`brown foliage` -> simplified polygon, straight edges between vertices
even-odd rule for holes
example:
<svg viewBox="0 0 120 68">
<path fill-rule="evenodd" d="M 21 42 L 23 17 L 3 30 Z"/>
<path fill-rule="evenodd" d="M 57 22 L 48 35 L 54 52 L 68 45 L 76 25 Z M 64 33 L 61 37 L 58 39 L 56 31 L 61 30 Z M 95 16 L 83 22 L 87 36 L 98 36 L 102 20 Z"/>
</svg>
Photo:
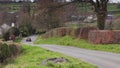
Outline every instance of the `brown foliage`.
<svg viewBox="0 0 120 68">
<path fill-rule="evenodd" d="M 17 23 L 19 27 L 27 24 L 31 24 L 31 18 L 29 14 L 29 13 L 20 12 L 19 15 L 17 22 Z"/>
<path fill-rule="evenodd" d="M 74 15 L 78 15 L 77 12 L 75 4 L 70 3 L 72 4 L 67 4 L 63 2 L 59 2 L 51 0 L 39 0 L 37 3 L 37 12 L 35 14 L 35 19 L 34 23 L 35 21 L 34 25 L 36 28 L 40 30 L 40 29 L 43 30 L 49 30 L 55 28 L 57 28 L 65 25 L 63 25 L 64 23 L 64 22 L 68 21 L 68 17 L 69 17 L 74 14 Z"/>
<path fill-rule="evenodd" d="M 56 8 L 55 8 L 58 4 L 56 2 L 52 2 L 52 0 L 40 0 L 39 2 L 38 0 L 37 7 L 37 12 L 35 14 L 35 19 L 34 23 L 35 21 L 34 26 L 35 27 L 36 27 L 37 29 L 46 30 L 44 31 L 49 30 L 53 28 L 59 27 L 60 25 L 58 18 L 58 16 L 56 14 Z"/>
<path fill-rule="evenodd" d="M 11 55 L 12 56 L 13 56 L 17 55 L 21 53 L 22 49 L 21 45 L 17 43 L 8 43 L 10 49 Z"/>
</svg>

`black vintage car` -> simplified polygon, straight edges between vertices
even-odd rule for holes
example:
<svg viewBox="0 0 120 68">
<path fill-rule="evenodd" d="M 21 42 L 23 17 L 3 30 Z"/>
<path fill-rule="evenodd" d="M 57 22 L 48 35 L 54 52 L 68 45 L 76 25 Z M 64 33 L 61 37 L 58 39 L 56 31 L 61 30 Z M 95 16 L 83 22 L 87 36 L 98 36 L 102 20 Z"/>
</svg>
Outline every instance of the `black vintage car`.
<svg viewBox="0 0 120 68">
<path fill-rule="evenodd" d="M 27 38 L 26 40 L 27 42 L 31 42 L 32 41 L 31 38 Z"/>
</svg>

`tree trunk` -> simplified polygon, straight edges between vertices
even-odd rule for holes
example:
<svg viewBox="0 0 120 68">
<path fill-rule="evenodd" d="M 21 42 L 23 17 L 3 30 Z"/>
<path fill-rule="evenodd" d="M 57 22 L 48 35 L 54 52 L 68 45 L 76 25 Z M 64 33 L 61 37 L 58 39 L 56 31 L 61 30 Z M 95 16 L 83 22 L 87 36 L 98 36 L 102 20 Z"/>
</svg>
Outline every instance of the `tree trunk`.
<svg viewBox="0 0 120 68">
<path fill-rule="evenodd" d="M 95 13 L 96 11 L 97 21 L 97 25 L 100 30 L 104 30 L 105 26 L 106 19 L 107 15 L 107 3 L 110 1 L 108 0 L 90 0 L 90 2 L 94 7 Z M 95 1 L 96 1 L 96 2 L 95 3 Z"/>
<path fill-rule="evenodd" d="M 97 25 L 100 30 L 104 30 L 105 26 L 106 18 L 107 14 L 105 12 L 103 13 L 97 13 Z"/>
</svg>

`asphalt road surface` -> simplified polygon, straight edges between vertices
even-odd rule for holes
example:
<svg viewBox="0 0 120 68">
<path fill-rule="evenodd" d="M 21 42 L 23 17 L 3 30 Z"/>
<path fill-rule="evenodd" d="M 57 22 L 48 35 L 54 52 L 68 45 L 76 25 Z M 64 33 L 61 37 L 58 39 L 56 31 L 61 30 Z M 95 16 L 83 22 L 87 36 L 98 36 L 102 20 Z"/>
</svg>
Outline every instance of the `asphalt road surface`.
<svg viewBox="0 0 120 68">
<path fill-rule="evenodd" d="M 96 65 L 100 68 L 120 68 L 120 54 L 116 54 L 112 53 L 99 51 L 91 50 L 90 50 L 79 48 L 68 46 L 53 45 L 48 45 L 50 44 L 46 45 L 40 44 L 39 45 L 33 44 L 33 43 L 37 37 L 35 34 L 34 36 L 30 36 L 32 40 L 32 42 L 26 42 L 24 38 L 22 41 L 22 43 L 29 44 L 33 46 L 39 46 L 45 49 L 51 50 L 52 51 L 61 53 L 72 57 L 77 58 L 86 62 Z"/>
</svg>

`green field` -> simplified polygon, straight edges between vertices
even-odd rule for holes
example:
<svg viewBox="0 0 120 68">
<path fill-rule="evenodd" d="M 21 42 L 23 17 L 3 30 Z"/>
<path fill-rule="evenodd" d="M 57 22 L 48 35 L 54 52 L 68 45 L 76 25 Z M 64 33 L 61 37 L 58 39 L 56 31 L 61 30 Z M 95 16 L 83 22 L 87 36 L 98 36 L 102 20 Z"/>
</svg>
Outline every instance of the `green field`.
<svg viewBox="0 0 120 68">
<path fill-rule="evenodd" d="M 23 5 L 25 3 L 0 3 L 0 7 L 8 8 L 10 12 L 11 11 L 16 11 L 20 10 L 20 9 Z M 78 3 L 74 4 L 79 8 L 76 8 L 80 10 L 78 11 L 82 13 L 87 12 L 93 12 L 92 5 L 88 3 L 89 4 L 83 3 Z M 108 11 L 119 11 L 120 10 L 117 6 L 117 4 L 108 4 Z M 36 3 L 31 3 L 31 6 L 34 6 L 35 4 Z M 32 7 L 32 9 L 33 9 L 33 8 Z"/>
<path fill-rule="evenodd" d="M 56 44 L 60 45 L 73 46 L 81 48 L 89 49 L 94 50 L 104 51 L 109 52 L 120 53 L 120 44 L 92 44 L 86 41 L 87 40 L 80 39 L 76 39 L 69 36 L 61 37 L 62 38 L 57 37 L 59 38 L 54 38 L 42 39 L 40 35 L 35 42 L 35 44 Z"/>
<path fill-rule="evenodd" d="M 19 10 L 20 10 L 20 8 L 22 5 L 23 4 L 17 3 L 18 4 L 14 3 L 8 3 L 4 4 L 0 3 L 0 7 L 5 9 L 9 12 L 15 12 Z"/>
<path fill-rule="evenodd" d="M 14 61 L 9 62 L 4 68 L 97 68 L 97 67 L 90 64 L 84 62 L 77 59 L 76 59 L 66 56 L 65 55 L 54 52 L 47 50 L 41 48 L 36 46 L 23 45 L 23 53 L 17 57 Z M 54 64 L 50 62 L 49 62 L 45 65 L 41 65 L 42 61 L 43 61 L 49 58 L 55 58 L 55 57 L 57 58 L 62 57 L 67 58 L 65 59 L 69 60 L 69 62 L 59 63 Z"/>
<path fill-rule="evenodd" d="M 22 5 L 26 3 L 0 3 L 0 8 L 4 8 L 5 9 L 9 12 L 16 12 L 20 10 L 22 10 L 20 9 L 24 6 Z M 34 3 L 29 4 L 31 5 L 31 9 L 33 10 L 33 9 L 32 5 L 33 6 L 36 4 Z"/>
<path fill-rule="evenodd" d="M 118 8 L 117 4 L 108 4 L 108 11 L 120 11 L 120 8 Z"/>
</svg>

